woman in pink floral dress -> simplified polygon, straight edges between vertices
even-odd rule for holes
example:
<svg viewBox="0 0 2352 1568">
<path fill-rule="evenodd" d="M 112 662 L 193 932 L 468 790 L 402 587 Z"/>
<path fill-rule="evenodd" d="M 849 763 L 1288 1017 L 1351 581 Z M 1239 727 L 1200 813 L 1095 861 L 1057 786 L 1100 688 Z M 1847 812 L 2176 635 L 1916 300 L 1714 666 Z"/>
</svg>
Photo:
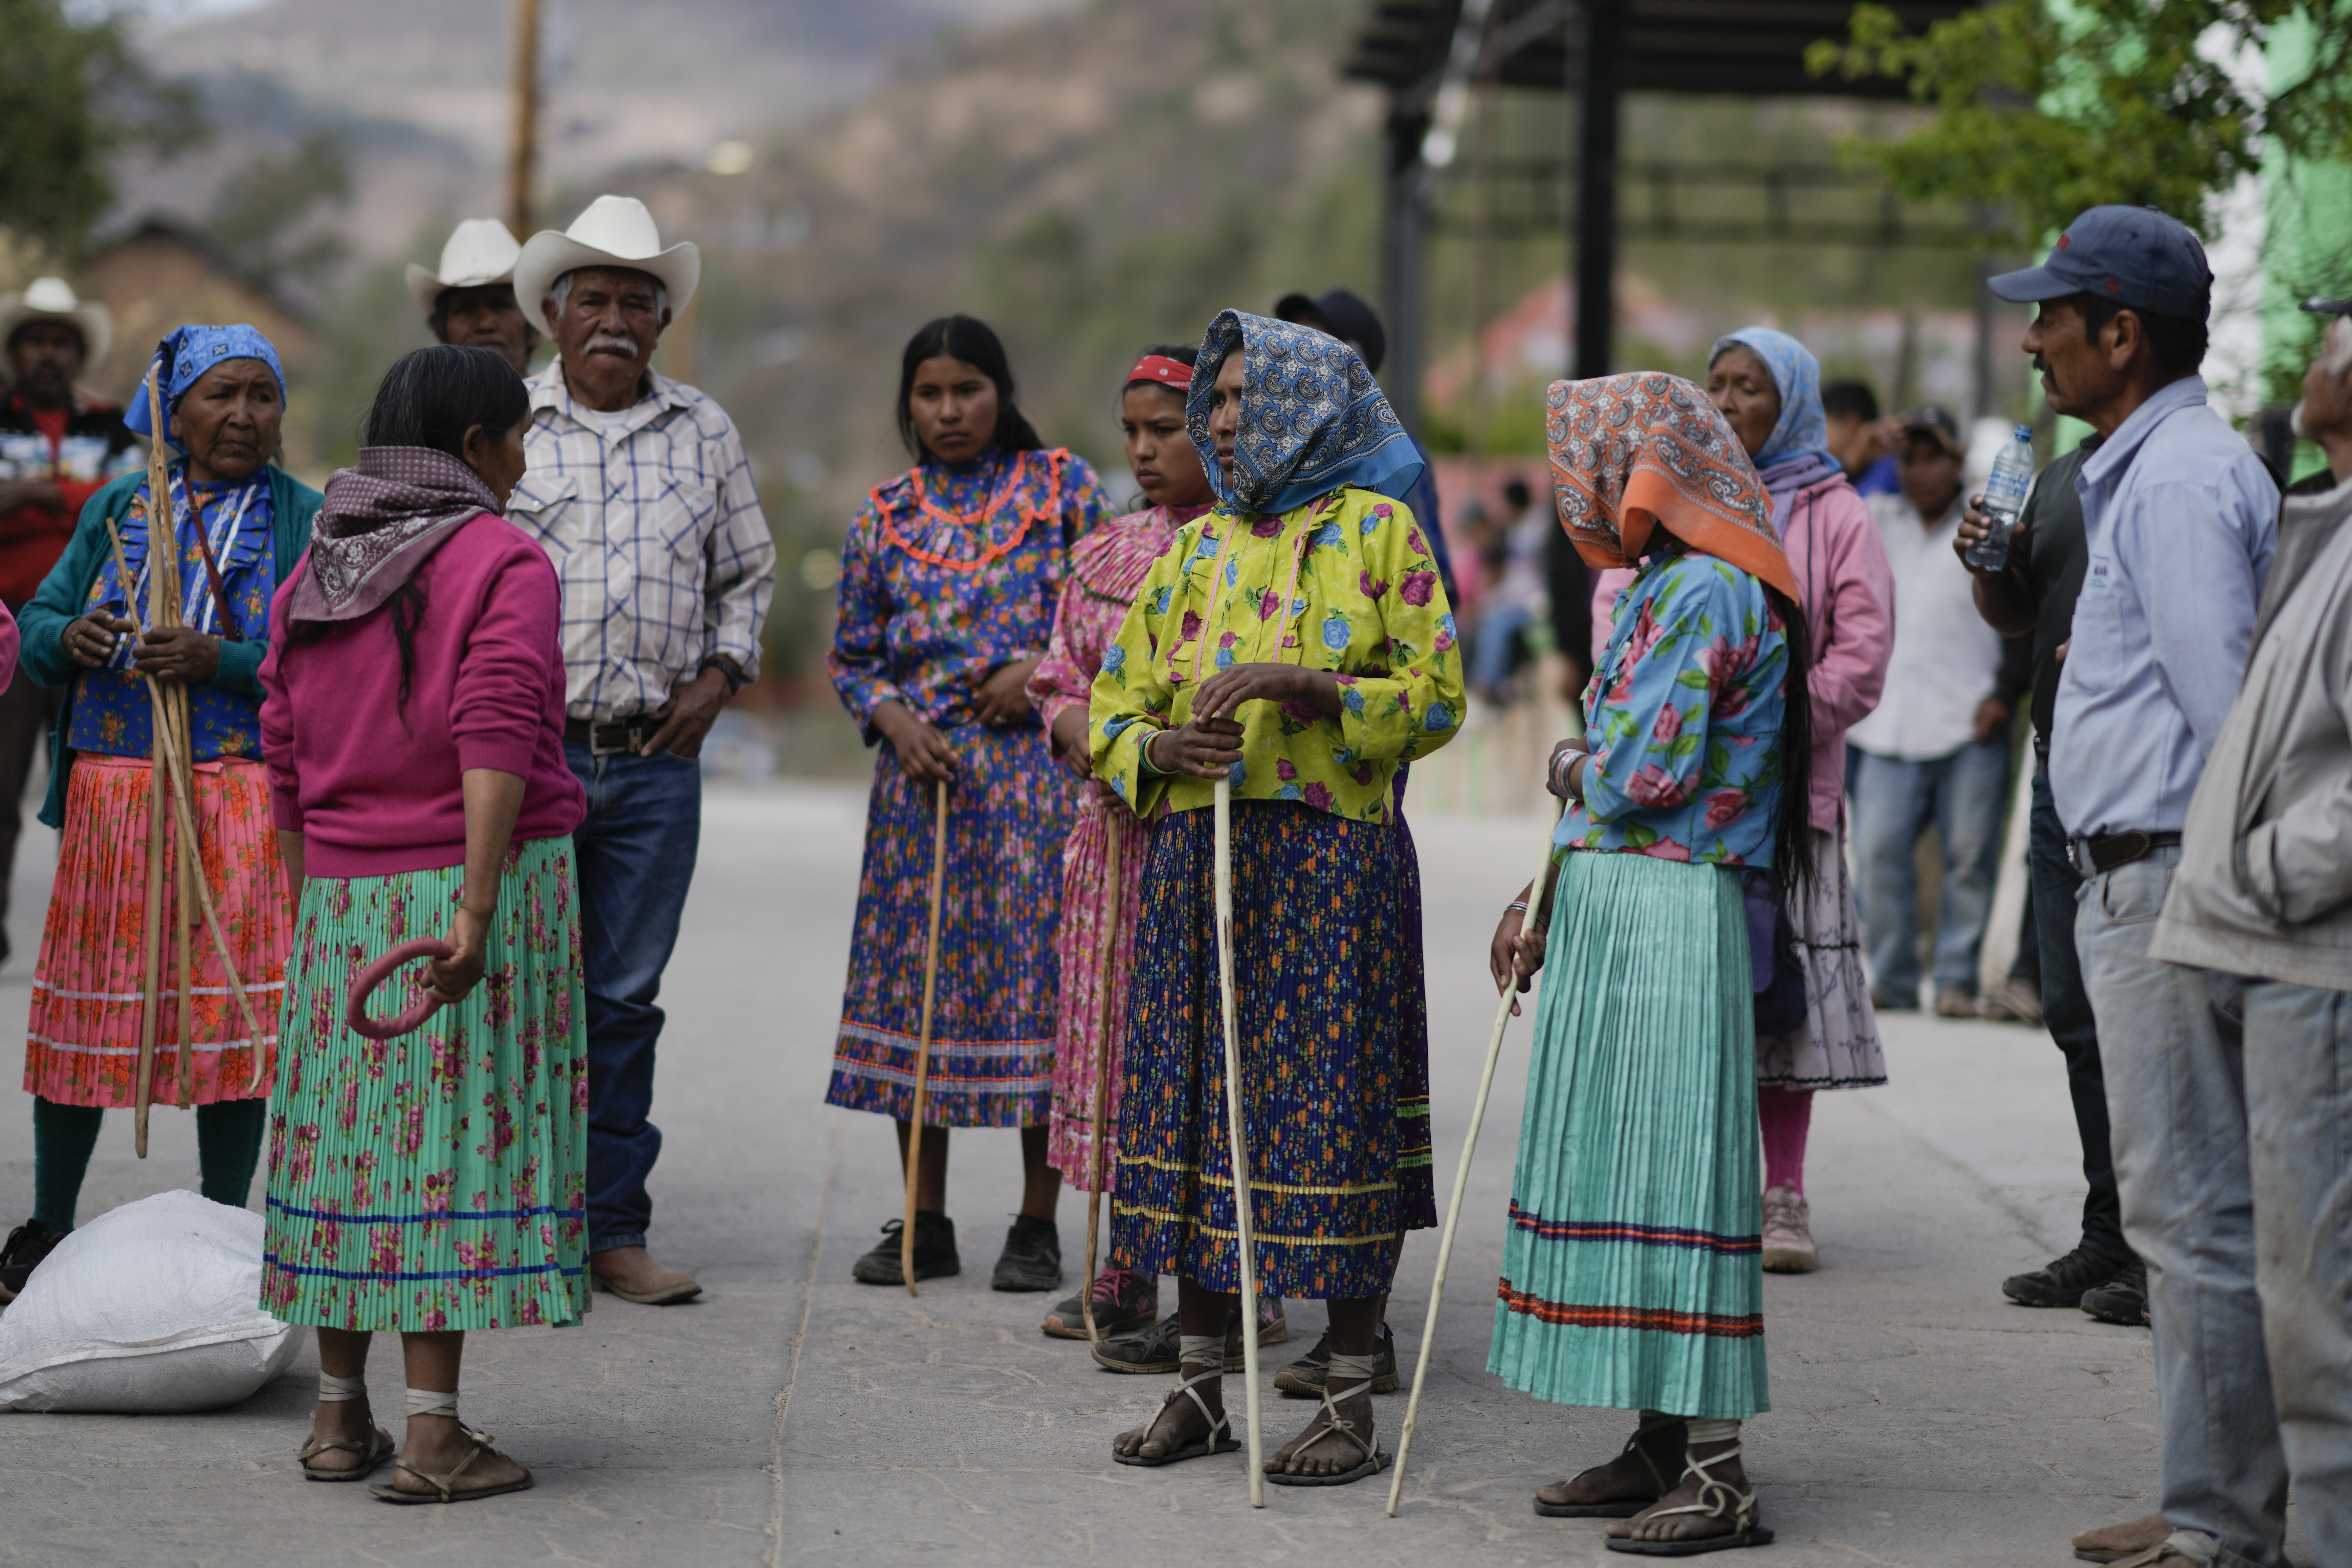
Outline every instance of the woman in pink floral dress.
<svg viewBox="0 0 2352 1568">
<path fill-rule="evenodd" d="M 1092 781 L 1087 736 L 1090 693 L 1096 676 L 1147 573 L 1186 522 L 1210 510 L 1215 500 L 1184 424 L 1185 397 L 1197 348 L 1159 344 L 1143 352 L 1122 389 L 1120 415 L 1129 464 L 1150 506 L 1107 523 L 1072 547 L 1070 585 L 1061 598 L 1047 652 L 1028 682 L 1028 697 L 1046 723 L 1050 751 L 1076 778 Z M 1109 1103 L 1100 1109 L 1106 1146 L 1097 1160 L 1095 1096 L 1108 1017 L 1112 1040 L 1118 1038 L 1133 959 L 1134 926 L 1151 825 L 1135 816 L 1109 786 L 1092 782 L 1082 791 L 1063 858 L 1062 919 L 1056 939 L 1060 977 L 1060 1012 L 1054 1067 L 1048 1158 L 1072 1186 L 1089 1192 L 1116 1167 L 1118 1063 L 1108 1074 Z M 1105 1333 L 1150 1323 L 1157 1314 L 1157 1280 L 1111 1266 L 1094 1281 L 1096 1324 Z M 1047 1335 L 1086 1338 L 1081 1299 L 1076 1294 L 1057 1304 L 1043 1323 Z M 1115 823 L 1120 836 L 1118 904 L 1107 900 L 1105 851 Z M 1113 922 L 1113 947 L 1106 963 L 1100 944 L 1105 920 Z"/>
</svg>

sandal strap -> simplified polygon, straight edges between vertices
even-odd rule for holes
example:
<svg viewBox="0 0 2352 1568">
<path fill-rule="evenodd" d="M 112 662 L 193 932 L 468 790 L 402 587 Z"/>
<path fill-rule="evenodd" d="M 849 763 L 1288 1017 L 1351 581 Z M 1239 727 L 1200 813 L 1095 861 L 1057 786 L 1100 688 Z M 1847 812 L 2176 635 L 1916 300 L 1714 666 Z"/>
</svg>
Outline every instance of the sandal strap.
<svg viewBox="0 0 2352 1568">
<path fill-rule="evenodd" d="M 1376 1448 L 1357 1434 L 1354 1422 L 1340 1415 L 1336 1407 L 1335 1397 L 1328 1382 L 1321 1394 L 1321 1405 L 1318 1414 L 1323 1424 L 1293 1452 L 1293 1459 L 1328 1435 L 1335 1434 L 1359 1447 L 1361 1461 L 1375 1458 Z M 1351 1398 L 1369 1390 L 1369 1383 L 1349 1389 L 1346 1396 Z"/>
<path fill-rule="evenodd" d="M 491 1435 L 460 1425 L 460 1431 L 471 1446 L 467 1455 L 446 1472 L 438 1476 L 418 1469 L 403 1459 L 396 1464 L 396 1472 L 403 1470 L 432 1485 L 445 1504 L 454 1500 L 455 1493 L 452 1485 L 482 1454 L 493 1451 Z"/>
<path fill-rule="evenodd" d="M 1686 1418 L 1680 1416 L 1670 1416 L 1658 1420 L 1638 1424 L 1635 1433 L 1628 1439 L 1623 1452 L 1638 1457 L 1650 1472 L 1653 1481 L 1661 1495 L 1669 1489 L 1669 1483 L 1664 1471 L 1643 1446 L 1643 1439 L 1646 1436 L 1664 1430 L 1671 1426 L 1686 1425 Z"/>
<path fill-rule="evenodd" d="M 1168 1393 L 1163 1401 L 1163 1405 L 1174 1403 L 1179 1395 L 1189 1397 L 1210 1425 L 1207 1441 L 1217 1442 L 1230 1434 L 1230 1415 L 1212 1412 L 1202 1396 L 1195 1391 L 1195 1385 L 1203 1382 L 1221 1381 L 1223 1374 L 1222 1363 L 1190 1378 L 1181 1378 L 1178 1386 Z"/>
<path fill-rule="evenodd" d="M 1741 1446 L 1735 1441 L 1728 1448 L 1704 1460 L 1686 1455 L 1683 1479 L 1696 1479 L 1700 1486 L 1697 1502 L 1652 1510 L 1645 1517 L 1654 1518 L 1683 1514 L 1700 1515 L 1727 1521 L 1737 1531 L 1753 1529 L 1758 1521 L 1758 1494 L 1752 1489 L 1743 1493 L 1735 1487 L 1708 1474 L 1709 1467 L 1741 1455 Z"/>
<path fill-rule="evenodd" d="M 296 1455 L 298 1462 L 305 1462 L 321 1454 L 332 1451 L 349 1451 L 365 1456 L 373 1449 L 373 1438 L 372 1433 L 368 1440 L 359 1441 L 349 1439 L 321 1439 L 314 1436 L 305 1443 Z"/>
</svg>

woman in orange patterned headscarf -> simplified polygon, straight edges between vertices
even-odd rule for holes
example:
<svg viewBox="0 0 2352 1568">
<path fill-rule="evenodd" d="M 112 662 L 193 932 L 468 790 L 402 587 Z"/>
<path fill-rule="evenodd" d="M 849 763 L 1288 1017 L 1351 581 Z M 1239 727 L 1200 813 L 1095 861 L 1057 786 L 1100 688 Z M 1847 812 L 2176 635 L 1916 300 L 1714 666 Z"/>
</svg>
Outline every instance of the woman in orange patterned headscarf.
<svg viewBox="0 0 2352 1568">
<path fill-rule="evenodd" d="M 1537 1493 L 1538 1513 L 1610 1518 L 1613 1549 L 1677 1555 L 1769 1542 L 1738 1459 L 1739 1421 L 1769 1407 L 1762 1336 L 1753 950 L 1747 883 L 1756 881 L 1769 933 L 1770 884 L 1801 875 L 1809 747 L 1802 661 L 1804 625 L 1762 484 L 1723 416 L 1690 382 L 1648 373 L 1552 385 L 1548 432 L 1559 519 L 1589 564 L 1642 568 L 1617 601 L 1608 642 L 1585 696 L 1586 738 L 1555 753 L 1551 788 L 1569 802 L 1556 841 L 1558 865 L 1522 933 L 1523 893 L 1497 927 L 1492 954 L 1496 984 L 1521 986 L 1548 958 L 1555 972 L 1540 994 L 1489 1365 L 1512 1385 L 1549 1402 L 1636 1409 L 1641 1424 L 1623 1455 Z"/>
</svg>

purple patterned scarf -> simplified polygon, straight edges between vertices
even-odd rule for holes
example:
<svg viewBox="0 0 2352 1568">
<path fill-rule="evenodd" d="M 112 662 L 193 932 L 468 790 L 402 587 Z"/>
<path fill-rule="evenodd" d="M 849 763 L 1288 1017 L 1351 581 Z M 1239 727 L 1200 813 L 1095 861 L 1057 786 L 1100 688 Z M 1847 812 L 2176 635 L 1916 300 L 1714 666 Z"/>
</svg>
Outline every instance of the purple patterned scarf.
<svg viewBox="0 0 2352 1568">
<path fill-rule="evenodd" d="M 362 447 L 356 467 L 336 471 L 328 480 L 303 571 L 289 603 L 289 618 L 298 624 L 353 621 L 373 612 L 407 583 L 455 530 L 479 514 L 499 512 L 497 498 L 473 468 L 446 453 L 422 446 Z"/>
</svg>

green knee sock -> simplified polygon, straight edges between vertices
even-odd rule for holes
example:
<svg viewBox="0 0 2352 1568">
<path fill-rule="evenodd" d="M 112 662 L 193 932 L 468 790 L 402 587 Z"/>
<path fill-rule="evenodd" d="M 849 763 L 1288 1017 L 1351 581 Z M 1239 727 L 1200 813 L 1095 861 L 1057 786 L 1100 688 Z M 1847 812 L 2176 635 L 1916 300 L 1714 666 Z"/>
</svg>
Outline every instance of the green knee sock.
<svg viewBox="0 0 2352 1568">
<path fill-rule="evenodd" d="M 61 1234 L 72 1229 L 79 1194 L 103 1120 L 103 1108 L 64 1105 L 36 1097 L 34 1110 L 35 1148 L 35 1205 L 32 1217 L 51 1232 Z"/>
<path fill-rule="evenodd" d="M 225 1101 L 197 1106 L 196 1114 L 202 1196 L 233 1207 L 245 1207 L 260 1155 L 267 1125 L 267 1099 L 257 1098 Z"/>
</svg>

